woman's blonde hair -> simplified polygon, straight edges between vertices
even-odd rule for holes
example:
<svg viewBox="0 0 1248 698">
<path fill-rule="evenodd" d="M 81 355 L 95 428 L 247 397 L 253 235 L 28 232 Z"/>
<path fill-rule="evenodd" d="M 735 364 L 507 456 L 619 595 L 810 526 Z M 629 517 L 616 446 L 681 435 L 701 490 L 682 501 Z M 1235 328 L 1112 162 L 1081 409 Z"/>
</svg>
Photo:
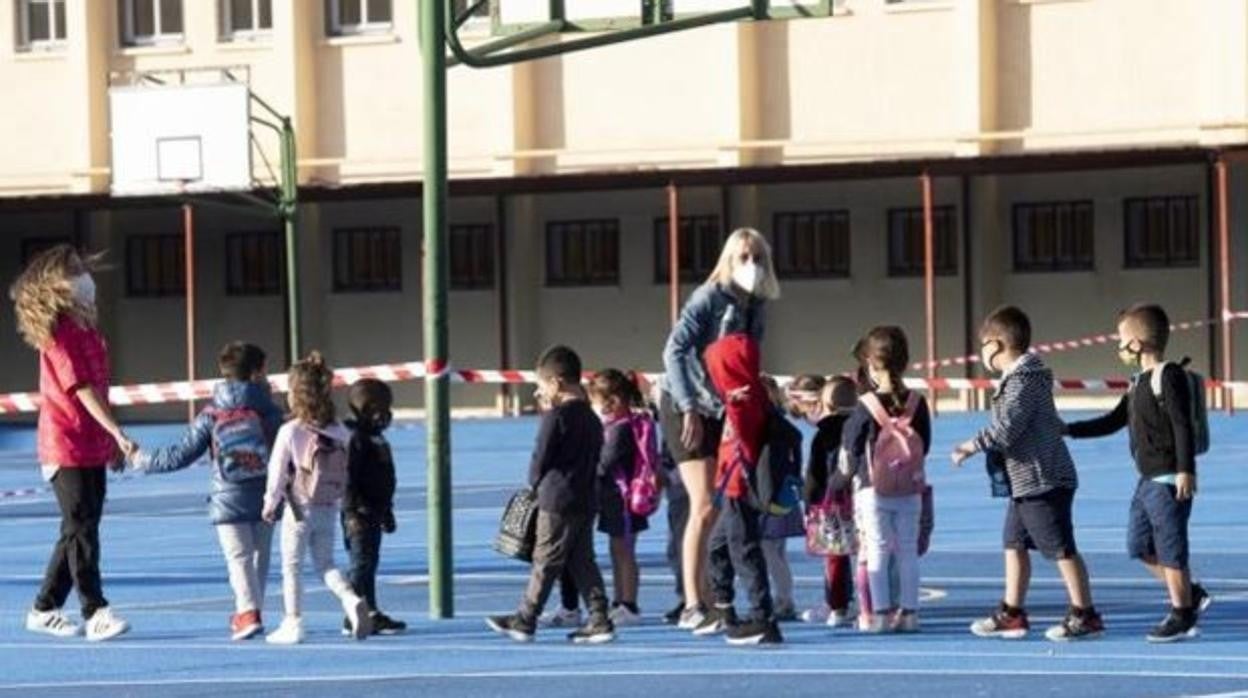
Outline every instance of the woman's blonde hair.
<svg viewBox="0 0 1248 698">
<path fill-rule="evenodd" d="M 306 358 L 294 363 L 289 372 L 289 402 L 292 415 L 299 420 L 317 427 L 325 427 L 334 421 L 336 411 L 332 396 L 333 380 L 333 373 L 319 352 L 313 350 Z"/>
<path fill-rule="evenodd" d="M 82 324 L 94 327 L 97 320 L 96 308 L 79 302 L 75 297 L 73 279 L 81 274 L 102 270 L 102 254 L 81 255 L 69 244 L 59 244 L 35 256 L 10 287 L 9 296 L 14 303 L 18 330 L 24 341 L 34 349 L 41 350 L 50 340 L 61 315 L 70 315 Z"/>
<path fill-rule="evenodd" d="M 762 273 L 753 292 L 755 296 L 768 300 L 774 300 L 780 298 L 780 290 L 773 263 L 771 246 L 757 230 L 750 228 L 739 228 L 729 235 L 723 246 L 719 260 L 707 279 L 707 283 L 715 283 L 722 286 L 732 285 L 732 273 L 736 263 L 736 259 L 742 247 L 748 245 L 754 250 Z"/>
</svg>

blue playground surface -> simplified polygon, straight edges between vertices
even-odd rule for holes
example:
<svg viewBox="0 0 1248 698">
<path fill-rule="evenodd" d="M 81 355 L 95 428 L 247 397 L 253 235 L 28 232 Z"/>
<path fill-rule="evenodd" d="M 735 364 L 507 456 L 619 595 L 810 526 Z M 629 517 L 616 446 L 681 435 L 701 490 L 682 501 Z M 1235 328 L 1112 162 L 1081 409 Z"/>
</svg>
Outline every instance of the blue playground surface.
<svg viewBox="0 0 1248 698">
<path fill-rule="evenodd" d="M 0 573 L 0 695 L 271 696 L 411 695 L 587 697 L 693 695 L 793 696 L 837 693 L 885 696 L 1248 696 L 1248 422 L 1215 416 L 1212 451 L 1200 464 L 1200 488 L 1191 529 L 1194 571 L 1216 597 L 1196 642 L 1150 647 L 1143 635 L 1165 613 L 1165 592 L 1123 553 L 1127 507 L 1135 481 L 1124 437 L 1072 445 L 1083 483 L 1076 501 L 1076 533 L 1092 574 L 1095 601 L 1106 617 L 1109 633 L 1100 641 L 1058 646 L 1043 640 L 1043 629 L 1063 615 L 1066 602 L 1054 567 L 1037 559 L 1031 599 L 1033 633 L 1026 641 L 988 641 L 971 637 L 966 626 L 995 605 L 1001 594 L 1000 528 L 1004 503 L 990 498 L 982 458 L 954 471 L 945 455 L 984 421 L 983 414 L 939 417 L 928 471 L 936 495 L 936 529 L 932 550 L 923 561 L 923 632 L 916 636 L 864 636 L 851 631 L 786 623 L 782 649 L 730 648 L 720 639 L 699 639 L 662 625 L 659 616 L 676 601 L 662 551 L 667 530 L 661 513 L 641 539 L 643 627 L 622 629 L 615 644 L 598 647 L 570 646 L 561 631 L 545 631 L 534 645 L 519 646 L 486 630 L 482 616 L 514 609 L 528 570 L 490 550 L 502 504 L 524 476 L 536 424 L 533 419 L 458 421 L 454 424 L 454 514 L 456 619 L 429 621 L 427 607 L 424 433 L 420 424 L 400 424 L 390 433 L 399 465 L 398 532 L 384 541 L 379 595 L 383 609 L 413 626 L 407 635 L 355 643 L 340 636 L 341 613 L 326 590 L 308 573 L 306 621 L 310 640 L 299 647 L 269 647 L 260 640 L 233 644 L 225 632 L 232 606 L 223 560 L 204 510 L 208 473 L 200 467 L 165 476 L 123 478 L 112 483 L 102 529 L 105 595 L 134 628 L 120 640 L 94 645 L 25 633 L 23 624 L 59 525 L 55 504 L 48 493 L 0 499 L 0 538 L 5 544 Z M 40 487 L 32 430 L 0 427 L 0 491 Z M 793 539 L 789 550 L 798 579 L 798 606 L 816 604 L 822 595 L 820 566 Z M 169 443 L 181 432 L 178 425 L 133 427 L 132 436 L 149 447 Z M 265 620 L 274 628 L 281 614 L 277 542 Z M 606 563 L 605 542 L 598 543 L 599 562 Z"/>
</svg>

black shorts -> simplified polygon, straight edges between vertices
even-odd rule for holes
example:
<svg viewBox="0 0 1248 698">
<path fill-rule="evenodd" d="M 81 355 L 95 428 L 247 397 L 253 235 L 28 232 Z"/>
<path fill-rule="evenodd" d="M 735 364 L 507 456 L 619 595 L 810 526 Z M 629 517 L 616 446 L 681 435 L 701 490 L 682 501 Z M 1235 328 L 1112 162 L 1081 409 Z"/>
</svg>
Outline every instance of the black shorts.
<svg viewBox="0 0 1248 698">
<path fill-rule="evenodd" d="M 1040 495 L 1012 499 L 1008 507 L 1004 526 L 1003 539 L 1004 548 L 1008 550 L 1039 550 L 1044 557 L 1051 560 L 1068 559 L 1077 555 L 1073 529 L 1072 505 L 1075 491 L 1067 488 L 1058 488 Z"/>
<path fill-rule="evenodd" d="M 723 428 L 723 420 L 702 415 L 703 433 L 701 444 L 691 450 L 684 447 L 681 437 L 683 429 L 683 414 L 678 411 L 669 396 L 665 394 L 660 402 L 660 425 L 663 432 L 664 440 L 673 460 L 677 464 L 691 461 L 715 458 L 720 444 Z"/>
</svg>

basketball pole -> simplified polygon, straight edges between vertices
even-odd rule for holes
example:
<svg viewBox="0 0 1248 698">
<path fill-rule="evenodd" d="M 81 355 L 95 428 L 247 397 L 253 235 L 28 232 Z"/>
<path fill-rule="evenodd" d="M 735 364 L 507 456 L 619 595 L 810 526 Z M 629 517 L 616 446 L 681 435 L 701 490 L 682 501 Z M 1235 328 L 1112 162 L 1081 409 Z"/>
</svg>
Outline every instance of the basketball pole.
<svg viewBox="0 0 1248 698">
<path fill-rule="evenodd" d="M 187 201 L 182 204 L 184 243 L 184 251 L 186 307 L 186 340 L 187 380 L 193 387 L 196 377 L 196 334 L 194 228 L 193 208 L 191 202 Z M 188 423 L 194 422 L 196 406 L 192 388 L 192 397 L 187 401 L 187 413 Z"/>
<path fill-rule="evenodd" d="M 302 351 L 299 288 L 299 270 L 296 232 L 297 228 L 297 198 L 298 192 L 297 179 L 295 134 L 289 117 L 282 117 L 280 133 L 281 153 L 281 199 L 278 206 L 279 214 L 283 222 L 287 284 L 287 308 L 288 362 L 293 366 L 299 359 Z"/>
<path fill-rule="evenodd" d="M 446 246 L 447 163 L 446 64 L 443 32 L 450 0 L 425 0 L 419 3 L 419 32 L 422 57 L 423 153 L 422 197 L 424 250 L 423 261 L 423 341 L 427 374 L 425 382 L 427 477 L 429 612 L 432 619 L 446 619 L 454 616 L 451 500 L 449 392 L 447 325 L 447 282 L 448 260 Z"/>
</svg>

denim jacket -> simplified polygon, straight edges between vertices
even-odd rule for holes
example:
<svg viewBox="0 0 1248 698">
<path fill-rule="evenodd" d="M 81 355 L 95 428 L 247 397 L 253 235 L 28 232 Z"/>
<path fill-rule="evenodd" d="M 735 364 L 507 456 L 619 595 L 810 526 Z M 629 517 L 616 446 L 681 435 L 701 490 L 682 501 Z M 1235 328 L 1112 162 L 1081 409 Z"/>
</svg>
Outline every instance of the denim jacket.
<svg viewBox="0 0 1248 698">
<path fill-rule="evenodd" d="M 676 410 L 682 413 L 694 411 L 705 416 L 718 417 L 723 414 L 723 403 L 712 386 L 701 358 L 707 346 L 729 333 L 747 333 L 760 343 L 763 339 L 765 322 L 765 301 L 752 297 L 744 304 L 731 289 L 714 283 L 706 283 L 695 290 L 683 308 L 678 321 L 668 338 L 663 352 L 664 374 L 661 386 L 674 403 Z"/>
</svg>

